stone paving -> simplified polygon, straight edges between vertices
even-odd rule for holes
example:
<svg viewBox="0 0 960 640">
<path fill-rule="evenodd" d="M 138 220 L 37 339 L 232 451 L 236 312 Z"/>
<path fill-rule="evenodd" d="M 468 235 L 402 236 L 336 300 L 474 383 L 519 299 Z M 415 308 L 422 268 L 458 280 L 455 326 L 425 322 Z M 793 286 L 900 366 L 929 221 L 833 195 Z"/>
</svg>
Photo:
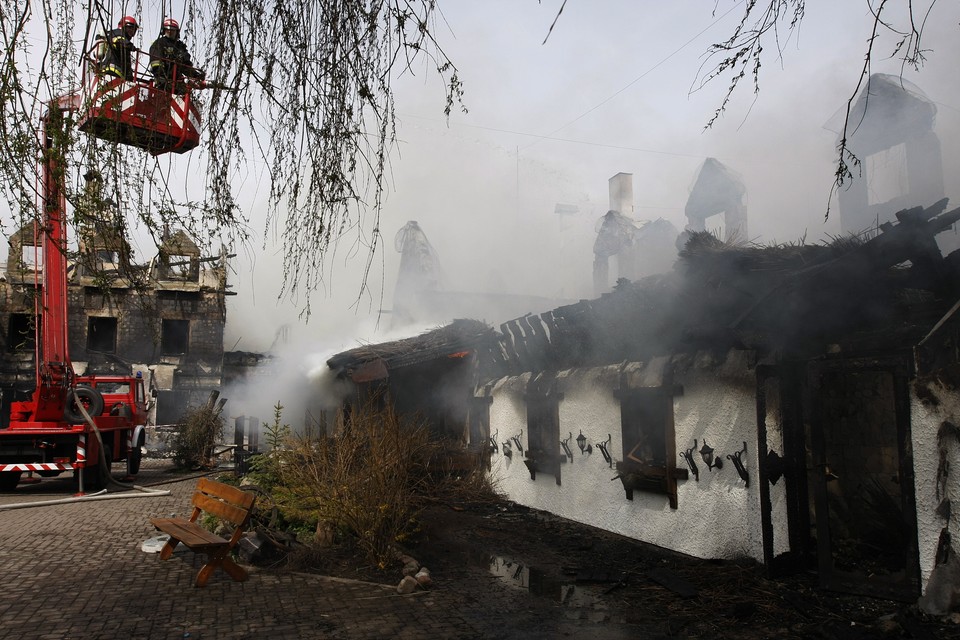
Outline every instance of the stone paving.
<svg viewBox="0 0 960 640">
<path fill-rule="evenodd" d="M 54 639 L 311 638 L 351 639 L 410 638 L 446 638 L 469 639 L 509 638 L 540 639 L 566 637 L 615 639 L 642 636 L 641 628 L 592 609 L 578 609 L 529 594 L 519 595 L 489 580 L 445 585 L 442 580 L 432 589 L 401 597 L 393 587 L 315 575 L 252 568 L 249 580 L 237 584 L 219 570 L 203 590 L 192 585 L 203 558 L 183 549 L 163 563 L 156 554 L 141 551 L 142 542 L 157 535 L 148 519 L 159 516 L 188 516 L 196 478 L 171 475 L 168 464 L 147 460 L 136 482 L 150 489 L 171 491 L 166 495 L 0 510 L 0 638 Z M 69 498 L 75 489 L 65 476 L 22 485 L 12 494 L 0 494 L 0 506 Z"/>
</svg>

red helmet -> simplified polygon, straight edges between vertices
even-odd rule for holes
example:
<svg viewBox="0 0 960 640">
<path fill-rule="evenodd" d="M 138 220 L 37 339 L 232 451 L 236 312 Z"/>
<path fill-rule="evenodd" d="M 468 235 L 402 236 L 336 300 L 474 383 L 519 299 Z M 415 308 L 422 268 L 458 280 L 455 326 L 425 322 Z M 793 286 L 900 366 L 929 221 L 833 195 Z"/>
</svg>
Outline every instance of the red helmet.
<svg viewBox="0 0 960 640">
<path fill-rule="evenodd" d="M 135 18 L 131 16 L 124 16 L 120 21 L 118 26 L 122 29 L 128 26 L 132 26 L 135 28 L 140 28 Z"/>
<path fill-rule="evenodd" d="M 168 18 L 163 21 L 162 26 L 163 30 L 170 29 L 175 29 L 179 30 L 180 26 L 176 19 Z"/>
</svg>

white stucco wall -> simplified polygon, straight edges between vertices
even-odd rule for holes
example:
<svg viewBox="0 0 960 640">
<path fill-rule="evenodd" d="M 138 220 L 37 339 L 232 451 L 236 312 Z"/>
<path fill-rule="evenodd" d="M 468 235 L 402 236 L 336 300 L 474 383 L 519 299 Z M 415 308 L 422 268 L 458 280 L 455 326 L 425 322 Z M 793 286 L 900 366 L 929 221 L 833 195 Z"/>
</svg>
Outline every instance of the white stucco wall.
<svg viewBox="0 0 960 640">
<path fill-rule="evenodd" d="M 938 443 L 938 432 L 944 421 L 960 426 L 960 400 L 955 391 L 950 391 L 935 383 L 928 383 L 927 388 L 936 399 L 936 403 L 922 401 L 915 394 L 911 393 L 911 434 L 912 438 L 918 537 L 918 545 L 921 582 L 925 590 L 934 567 L 936 552 L 941 531 L 946 525 L 956 540 L 958 507 L 953 508 L 950 523 L 935 512 L 943 497 L 955 505 L 960 504 L 960 474 L 949 473 L 937 498 L 937 475 L 941 445 L 946 452 L 949 469 L 960 469 L 960 442 L 951 434 Z"/>
<path fill-rule="evenodd" d="M 516 502 L 623 535 L 701 558 L 763 558 L 757 471 L 755 376 L 747 353 L 731 352 L 723 362 L 716 362 L 706 356 L 674 362 L 674 385 L 683 385 L 683 394 L 674 396 L 674 414 L 677 454 L 693 445 L 694 438 L 702 446 L 704 436 L 724 463 L 723 469 L 707 471 L 699 455 L 695 455 L 700 472 L 699 483 L 692 478 L 678 481 L 678 509 L 671 509 L 667 495 L 637 490 L 632 501 L 627 500 L 620 480 L 613 480 L 617 470 L 606 463 L 595 443 L 612 439 L 608 448 L 615 462 L 623 459 L 619 402 L 613 392 L 619 385 L 619 366 L 566 371 L 558 376 L 563 398 L 559 405 L 561 439 L 572 433 L 573 462 L 561 465 L 562 484 L 557 486 L 553 475 L 538 473 L 534 481 L 516 450 L 512 457 L 494 453 L 491 472 L 500 489 Z M 527 448 L 526 412 L 523 397 L 530 374 L 502 379 L 491 388 L 490 427 L 500 443 L 524 430 L 522 441 Z M 748 448 L 742 459 L 751 477 L 747 488 L 726 456 L 742 449 L 745 440 Z M 581 454 L 574 441 L 581 431 L 594 448 L 591 455 Z M 686 469 L 686 464 L 677 456 L 677 467 Z M 656 363 L 640 366 L 642 370 L 656 368 Z"/>
<path fill-rule="evenodd" d="M 773 526 L 773 553 L 775 557 L 790 550 L 788 527 L 788 508 L 785 479 L 781 478 L 774 484 L 769 484 L 768 488 L 771 506 L 771 519 Z M 779 387 L 779 378 L 770 378 L 765 382 L 764 389 L 766 407 L 764 423 L 766 428 L 767 450 L 775 452 L 782 456 L 784 452 L 783 435 L 783 427 L 781 419 L 781 401 Z"/>
</svg>

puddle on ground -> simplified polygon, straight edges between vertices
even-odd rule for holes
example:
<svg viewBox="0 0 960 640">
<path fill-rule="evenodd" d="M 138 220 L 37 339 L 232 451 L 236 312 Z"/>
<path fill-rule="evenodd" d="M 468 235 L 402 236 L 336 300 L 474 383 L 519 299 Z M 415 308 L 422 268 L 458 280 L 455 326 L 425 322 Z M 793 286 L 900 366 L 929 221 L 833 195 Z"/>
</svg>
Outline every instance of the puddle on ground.
<svg viewBox="0 0 960 640">
<path fill-rule="evenodd" d="M 557 579 L 549 576 L 544 572 L 538 569 L 502 556 L 488 557 L 488 566 L 489 572 L 504 584 L 519 590 L 524 590 L 532 594 L 550 598 L 567 606 L 579 608 L 606 608 L 605 604 L 600 601 L 596 596 L 570 582 Z"/>
</svg>

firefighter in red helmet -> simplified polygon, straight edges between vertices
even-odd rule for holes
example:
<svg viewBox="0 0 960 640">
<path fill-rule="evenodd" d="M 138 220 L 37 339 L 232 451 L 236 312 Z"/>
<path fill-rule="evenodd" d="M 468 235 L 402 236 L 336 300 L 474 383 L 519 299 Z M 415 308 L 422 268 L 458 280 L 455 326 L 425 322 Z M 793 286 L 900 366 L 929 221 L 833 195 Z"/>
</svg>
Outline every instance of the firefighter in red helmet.
<svg viewBox="0 0 960 640">
<path fill-rule="evenodd" d="M 155 79 L 155 85 L 159 88 L 179 94 L 183 94 L 185 90 L 184 78 L 204 79 L 205 75 L 203 71 L 193 66 L 190 54 L 186 46 L 180 39 L 180 25 L 174 18 L 166 18 L 163 23 L 161 34 L 153 43 L 150 48 L 150 69 Z"/>
<path fill-rule="evenodd" d="M 139 26 L 135 18 L 131 16 L 125 16 L 118 22 L 118 28 L 111 30 L 105 35 L 98 36 L 96 44 L 98 67 L 101 72 L 128 80 L 133 80 L 133 71 L 131 59 L 131 53 L 138 50 L 134 45 L 132 41 L 138 30 Z"/>
</svg>

